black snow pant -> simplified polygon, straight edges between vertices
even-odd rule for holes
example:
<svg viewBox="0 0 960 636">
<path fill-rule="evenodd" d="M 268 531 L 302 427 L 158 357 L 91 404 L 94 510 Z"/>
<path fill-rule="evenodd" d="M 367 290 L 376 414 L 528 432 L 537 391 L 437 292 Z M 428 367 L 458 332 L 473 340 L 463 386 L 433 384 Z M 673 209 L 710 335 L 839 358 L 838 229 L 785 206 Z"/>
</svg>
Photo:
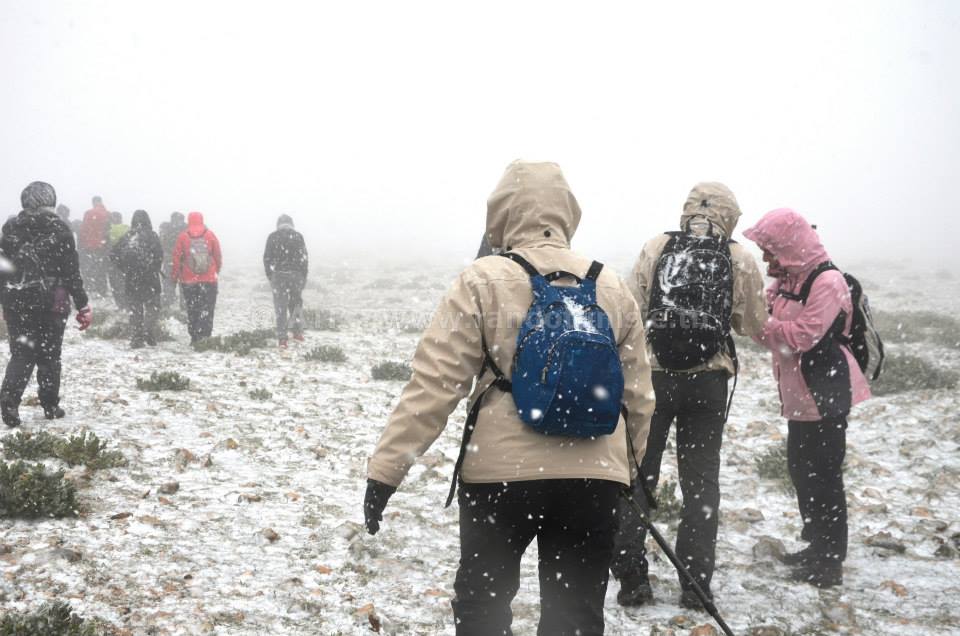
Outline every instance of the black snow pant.
<svg viewBox="0 0 960 636">
<path fill-rule="evenodd" d="M 160 294 L 150 295 L 143 297 L 128 293 L 127 298 L 130 320 L 131 342 L 135 344 L 150 343 L 155 343 L 157 335 L 157 324 L 159 316 L 161 299 Z"/>
<path fill-rule="evenodd" d="M 271 284 L 275 312 L 277 336 L 279 340 L 287 340 L 288 327 L 296 337 L 303 334 L 302 308 L 303 308 L 302 291 L 304 284 L 303 277 L 300 273 L 275 271 L 271 279 Z"/>
<path fill-rule="evenodd" d="M 720 498 L 719 483 L 720 454 L 727 398 L 727 373 L 723 371 L 688 373 L 654 371 L 652 377 L 656 400 L 645 452 L 640 469 L 650 491 L 655 493 L 659 480 L 662 460 L 672 423 L 676 420 L 677 464 L 683 503 L 675 550 L 676 554 L 705 592 L 709 591 L 714 569 Z M 631 575 L 646 575 L 649 567 L 646 557 L 646 532 L 632 506 L 621 506 L 615 550 L 611 571 L 618 580 Z M 631 489 L 634 501 L 646 512 L 650 512 L 640 484 L 634 484 Z M 686 590 L 687 585 L 681 576 L 680 585 Z"/>
<path fill-rule="evenodd" d="M 181 285 L 181 292 L 186 304 L 188 323 L 188 332 L 191 338 L 191 344 L 199 340 L 210 337 L 212 333 L 215 309 L 218 291 L 218 283 L 194 283 Z"/>
<path fill-rule="evenodd" d="M 459 491 L 461 556 L 454 586 L 453 610 L 457 636 L 511 636 L 511 602 L 519 588 L 521 557 L 532 540 L 538 541 L 541 611 L 538 636 L 598 636 L 604 632 L 603 607 L 613 546 L 619 491 L 624 487 L 616 482 L 591 479 L 555 479 L 486 484 L 461 484 Z"/>
<path fill-rule="evenodd" d="M 803 521 L 802 538 L 810 543 L 811 550 L 821 559 L 842 561 L 846 558 L 848 540 L 847 507 L 843 477 L 847 424 L 845 417 L 810 421 L 788 421 L 788 465 L 791 479 L 796 489 L 799 508 Z"/>
<path fill-rule="evenodd" d="M 6 311 L 10 355 L 0 392 L 0 403 L 18 406 L 35 367 L 37 371 L 38 397 L 42 407 L 58 406 L 60 400 L 61 360 L 62 345 L 67 315 L 54 313 L 48 307 L 25 311 Z"/>
</svg>

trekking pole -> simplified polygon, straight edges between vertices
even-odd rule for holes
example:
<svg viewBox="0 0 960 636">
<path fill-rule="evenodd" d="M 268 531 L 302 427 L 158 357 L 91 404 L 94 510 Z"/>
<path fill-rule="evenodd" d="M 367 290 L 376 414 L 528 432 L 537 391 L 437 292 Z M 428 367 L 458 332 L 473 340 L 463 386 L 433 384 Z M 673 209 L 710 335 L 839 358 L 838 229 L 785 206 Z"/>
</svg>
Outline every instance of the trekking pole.
<svg viewBox="0 0 960 636">
<path fill-rule="evenodd" d="M 680 561 L 663 536 L 651 522 L 648 515 L 629 493 L 629 490 L 625 489 L 621 493 L 626 501 L 632 506 L 639 516 L 640 522 L 649 532 L 681 576 L 690 586 L 706 610 L 713 618 L 726 636 L 735 636 L 720 614 L 712 600 L 708 598 L 694 578 Z M 638 479 L 642 486 L 646 497 L 650 501 L 655 501 L 646 486 L 641 475 Z"/>
</svg>

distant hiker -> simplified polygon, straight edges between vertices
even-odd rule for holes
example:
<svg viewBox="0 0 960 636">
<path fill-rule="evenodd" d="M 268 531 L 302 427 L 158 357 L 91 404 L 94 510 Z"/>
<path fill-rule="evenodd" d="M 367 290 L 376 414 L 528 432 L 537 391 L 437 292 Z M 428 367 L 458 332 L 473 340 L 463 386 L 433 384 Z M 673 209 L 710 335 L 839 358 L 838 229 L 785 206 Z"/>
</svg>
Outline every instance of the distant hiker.
<svg viewBox="0 0 960 636">
<path fill-rule="evenodd" d="M 66 414 L 60 406 L 61 347 L 71 299 L 79 309 L 76 318 L 82 331 L 91 325 L 92 315 L 81 277 L 77 253 L 72 232 L 55 214 L 56 196 L 53 186 L 42 182 L 32 182 L 21 193 L 22 212 L 4 225 L 0 245 L 0 252 L 12 265 L 12 270 L 0 274 L 0 298 L 9 336 L 10 356 L 0 392 L 0 411 L 4 423 L 10 427 L 20 426 L 21 422 L 18 409 L 23 393 L 36 367 L 39 400 L 47 419 L 62 418 Z"/>
<path fill-rule="evenodd" d="M 92 292 L 100 294 L 105 296 L 108 292 L 108 257 L 110 246 L 109 240 L 110 226 L 110 216 L 103 203 L 101 197 L 95 196 L 92 201 L 93 207 L 85 213 L 78 234 L 81 268 Z"/>
<path fill-rule="evenodd" d="M 125 290 L 124 276 L 118 265 L 111 259 L 108 265 L 108 279 L 115 302 L 118 308 L 124 312 L 128 309 L 128 305 Z M 110 212 L 110 222 L 109 241 L 111 250 L 129 230 L 129 226 L 123 223 L 123 218 L 121 212 Z"/>
<path fill-rule="evenodd" d="M 145 210 L 137 210 L 133 215 L 129 232 L 119 239 L 111 254 L 111 259 L 124 277 L 124 295 L 130 315 L 131 348 L 139 348 L 145 345 L 157 346 L 157 321 L 160 309 L 161 287 L 161 267 L 164 259 L 159 237 L 153 230 L 150 218 Z"/>
<path fill-rule="evenodd" d="M 733 193 L 721 183 L 699 183 L 689 192 L 680 217 L 680 230 L 657 235 L 644 245 L 627 283 L 636 297 L 647 331 L 656 400 L 646 451 L 639 469 L 649 492 L 655 492 L 659 481 L 662 460 L 672 423 L 676 422 L 676 450 L 683 507 L 676 543 L 678 557 L 710 598 L 710 585 L 714 569 L 720 498 L 719 479 L 721 441 L 728 407 L 728 380 L 738 370 L 730 329 L 744 335 L 757 335 L 767 317 L 762 293 L 763 281 L 756 260 L 731 238 L 741 212 Z M 645 547 L 646 531 L 633 509 L 623 506 L 612 572 L 622 585 L 617 598 L 621 605 L 641 605 L 653 599 Z M 681 577 L 680 606 L 699 610 L 701 602 Z M 642 484 L 633 484 L 634 500 L 647 509 Z"/>
<path fill-rule="evenodd" d="M 821 587 L 842 585 L 842 564 L 848 551 L 847 506 L 843 479 L 847 418 L 852 406 L 871 397 L 868 383 L 848 344 L 854 312 L 850 290 L 843 274 L 834 267 L 814 228 L 798 213 L 784 207 L 770 212 L 743 234 L 763 250 L 769 276 L 775 279 L 766 293 L 771 315 L 756 340 L 771 350 L 782 404 L 782 415 L 788 419 L 788 465 L 803 522 L 802 538 L 810 546 L 785 556 L 784 561 L 796 567 L 792 578 Z"/>
<path fill-rule="evenodd" d="M 580 220 L 580 208 L 557 164 L 517 162 L 510 165 L 488 202 L 487 231 L 491 244 L 508 252 L 507 257 L 478 259 L 457 277 L 420 340 L 412 363 L 413 373 L 369 461 L 364 513 L 368 533 L 377 533 L 385 505 L 415 461 L 441 435 L 450 415 L 477 379 L 465 435 L 455 473 L 459 484 L 460 562 L 454 586 L 453 611 L 457 635 L 511 634 L 511 602 L 518 589 L 522 554 L 534 538 L 538 541 L 541 597 L 540 634 L 601 634 L 604 628 L 603 607 L 621 490 L 630 482 L 631 467 L 644 453 L 653 400 L 643 329 L 632 294 L 614 272 L 571 251 L 568 246 Z"/>
<path fill-rule="evenodd" d="M 284 213 L 278 218 L 276 231 L 272 232 L 268 237 L 263 257 L 264 268 L 271 285 L 275 310 L 277 335 L 280 347 L 287 347 L 288 324 L 295 340 L 303 342 L 302 294 L 308 273 L 308 254 L 302 234 L 295 230 L 292 218 Z"/>
<path fill-rule="evenodd" d="M 71 209 L 65 205 L 61 204 L 57 206 L 55 211 L 57 216 L 61 219 L 68 228 L 70 228 L 76 242 L 79 226 L 77 222 L 71 220 Z"/>
<path fill-rule="evenodd" d="M 188 216 L 188 226 L 179 236 L 173 250 L 171 280 L 180 283 L 182 295 L 186 305 L 188 321 L 188 331 L 193 345 L 200 340 L 211 336 L 218 290 L 218 274 L 222 265 L 222 256 L 219 242 L 215 234 L 205 226 L 202 214 L 198 212 L 190 212 Z"/>
<path fill-rule="evenodd" d="M 164 251 L 163 288 L 163 306 L 168 307 L 173 306 L 177 296 L 177 284 L 170 278 L 173 251 L 179 236 L 187 227 L 183 214 L 179 212 L 172 212 L 170 220 L 159 224 L 159 238 Z"/>
</svg>

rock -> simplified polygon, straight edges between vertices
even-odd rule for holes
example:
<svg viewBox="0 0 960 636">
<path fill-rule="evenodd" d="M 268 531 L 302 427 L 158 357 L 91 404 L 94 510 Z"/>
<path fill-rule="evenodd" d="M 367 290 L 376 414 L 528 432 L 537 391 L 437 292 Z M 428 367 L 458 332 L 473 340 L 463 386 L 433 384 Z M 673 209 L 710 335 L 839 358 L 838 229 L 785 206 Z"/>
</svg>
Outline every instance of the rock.
<svg viewBox="0 0 960 636">
<path fill-rule="evenodd" d="M 958 550 L 948 543 L 942 542 L 938 547 L 934 553 L 938 558 L 952 559 L 957 558 L 958 554 Z"/>
<path fill-rule="evenodd" d="M 12 545 L 6 544 L 0 544 L 0 555 L 12 553 L 13 549 Z"/>
<path fill-rule="evenodd" d="M 259 533 L 271 543 L 276 542 L 280 537 L 278 533 L 271 528 L 265 528 Z"/>
<path fill-rule="evenodd" d="M 883 549 L 902 554 L 906 551 L 906 547 L 903 542 L 892 537 L 890 533 L 885 531 L 881 531 L 865 540 L 865 544 L 872 547 Z"/>
<path fill-rule="evenodd" d="M 785 546 L 781 540 L 765 535 L 760 537 L 752 549 L 752 552 L 755 560 L 768 560 L 772 559 L 781 561 L 786 552 Z"/>
<path fill-rule="evenodd" d="M 850 604 L 841 602 L 829 602 L 821 605 L 821 613 L 831 629 L 839 631 L 840 628 L 853 626 L 856 624 L 854 608 Z"/>
<path fill-rule="evenodd" d="M 911 509 L 911 515 L 919 517 L 928 518 L 932 518 L 932 512 L 927 508 L 920 506 L 918 506 Z"/>
<path fill-rule="evenodd" d="M 890 580 L 884 580 L 880 585 L 880 589 L 886 589 L 890 590 L 897 596 L 901 598 L 906 598 L 908 595 L 907 589 L 903 585 L 899 584 L 894 581 Z"/>
<path fill-rule="evenodd" d="M 716 628 L 709 624 L 703 624 L 692 629 L 689 636 L 719 636 L 719 633 Z"/>
<path fill-rule="evenodd" d="M 50 554 L 52 558 L 61 558 L 71 563 L 79 562 L 82 558 L 82 554 L 78 551 L 67 548 L 54 548 Z"/>
<path fill-rule="evenodd" d="M 657 625 L 651 626 L 650 636 L 676 636 L 676 631 L 673 629 L 668 627 L 664 627 Z"/>
<path fill-rule="evenodd" d="M 787 636 L 788 633 L 779 627 L 768 625 L 752 626 L 747 633 L 747 636 Z"/>
<path fill-rule="evenodd" d="M 349 521 L 348 520 L 336 527 L 335 531 L 337 535 L 349 541 L 359 534 L 360 534 L 363 529 L 362 525 L 358 523 Z"/>
<path fill-rule="evenodd" d="M 960 551 L 960 532 L 952 534 L 950 538 L 954 548 Z"/>
<path fill-rule="evenodd" d="M 693 622 L 690 618 L 685 615 L 676 615 L 670 619 L 669 623 L 671 626 L 678 627 L 686 629 L 692 626 Z"/>
<path fill-rule="evenodd" d="M 311 451 L 317 459 L 325 458 L 327 454 L 327 450 L 319 445 L 312 448 Z"/>
<path fill-rule="evenodd" d="M 190 451 L 183 448 L 178 448 L 174 454 L 174 467 L 179 472 L 183 472 L 189 463 L 196 461 L 195 455 Z"/>
<path fill-rule="evenodd" d="M 165 494 L 169 495 L 174 494 L 179 491 L 180 486 L 178 481 L 171 481 L 163 484 L 158 488 L 159 492 Z"/>
<path fill-rule="evenodd" d="M 862 495 L 864 497 L 875 499 L 883 500 L 884 498 L 881 492 L 873 487 L 868 487 L 863 490 Z"/>
<path fill-rule="evenodd" d="M 744 508 L 744 509 L 733 511 L 730 513 L 735 519 L 749 523 L 756 523 L 764 521 L 765 517 L 761 511 L 753 508 Z"/>
<path fill-rule="evenodd" d="M 329 574 L 333 571 L 330 567 L 320 564 L 318 564 L 314 569 L 321 574 Z"/>
<path fill-rule="evenodd" d="M 920 531 L 932 534 L 937 534 L 946 531 L 949 526 L 947 522 L 941 520 L 930 518 L 925 518 L 918 521 L 916 528 Z"/>
<path fill-rule="evenodd" d="M 213 462 L 211 454 L 206 454 L 201 462 L 201 466 L 205 468 L 209 468 L 213 466 Z"/>
<path fill-rule="evenodd" d="M 229 450 L 235 450 L 239 448 L 239 444 L 235 439 L 231 438 L 227 438 L 224 442 L 225 448 Z"/>
<path fill-rule="evenodd" d="M 120 512 L 108 517 L 112 520 L 120 520 L 125 519 L 133 515 L 131 512 Z"/>
<path fill-rule="evenodd" d="M 251 493 L 244 493 L 238 496 L 238 501 L 242 501 L 248 503 L 252 503 L 261 502 L 262 498 L 259 494 Z"/>
</svg>

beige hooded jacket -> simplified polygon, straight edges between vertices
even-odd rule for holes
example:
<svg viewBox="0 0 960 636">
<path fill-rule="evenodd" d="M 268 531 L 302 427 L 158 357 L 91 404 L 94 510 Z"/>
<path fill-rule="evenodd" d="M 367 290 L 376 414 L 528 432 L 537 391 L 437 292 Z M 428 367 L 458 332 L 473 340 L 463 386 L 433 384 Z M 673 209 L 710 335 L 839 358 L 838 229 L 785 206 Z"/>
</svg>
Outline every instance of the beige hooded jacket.
<svg viewBox="0 0 960 636">
<path fill-rule="evenodd" d="M 443 300 L 422 337 L 413 360 L 413 377 L 404 389 L 368 464 L 368 478 L 398 486 L 417 457 L 424 453 L 445 428 L 448 416 L 469 392 L 474 379 L 482 370 L 481 330 L 493 359 L 509 378 L 519 328 L 533 300 L 530 279 L 520 266 L 498 255 L 480 258 L 458 276 Z M 624 405 L 629 415 L 611 435 L 590 439 L 541 435 L 519 420 L 512 396 L 493 388 L 486 394 L 461 472 L 464 482 L 473 483 L 568 478 L 597 478 L 628 484 L 634 463 L 628 456 L 628 433 L 637 464 L 643 457 L 654 401 L 644 333 L 633 297 L 614 271 L 606 267 L 597 279 L 597 301 L 610 318 L 620 353 L 625 377 Z M 563 270 L 584 276 L 592 261 L 569 250 L 569 243 L 579 223 L 581 211 L 557 164 L 517 162 L 510 165 L 488 202 L 487 235 L 492 245 L 517 251 L 542 273 Z M 486 370 L 477 382 L 471 401 L 493 381 L 493 374 Z"/>
<path fill-rule="evenodd" d="M 763 279 L 755 258 L 741 245 L 732 242 L 730 249 L 733 268 L 733 304 L 731 316 L 731 327 L 739 334 L 752 337 L 759 334 L 768 317 L 763 289 Z M 681 229 L 686 229 L 688 222 L 698 216 L 705 216 L 715 229 L 730 239 L 742 212 L 733 194 L 724 184 L 713 182 L 702 182 L 693 187 L 684 205 L 680 221 Z M 638 303 L 641 314 L 645 320 L 658 261 L 669 239 L 668 235 L 662 234 L 645 243 L 627 282 Z M 733 375 L 734 367 L 731 357 L 725 352 L 721 352 L 706 363 L 685 371 L 691 373 L 707 370 L 724 370 Z M 656 370 L 662 370 L 651 352 L 651 365 Z"/>
</svg>

